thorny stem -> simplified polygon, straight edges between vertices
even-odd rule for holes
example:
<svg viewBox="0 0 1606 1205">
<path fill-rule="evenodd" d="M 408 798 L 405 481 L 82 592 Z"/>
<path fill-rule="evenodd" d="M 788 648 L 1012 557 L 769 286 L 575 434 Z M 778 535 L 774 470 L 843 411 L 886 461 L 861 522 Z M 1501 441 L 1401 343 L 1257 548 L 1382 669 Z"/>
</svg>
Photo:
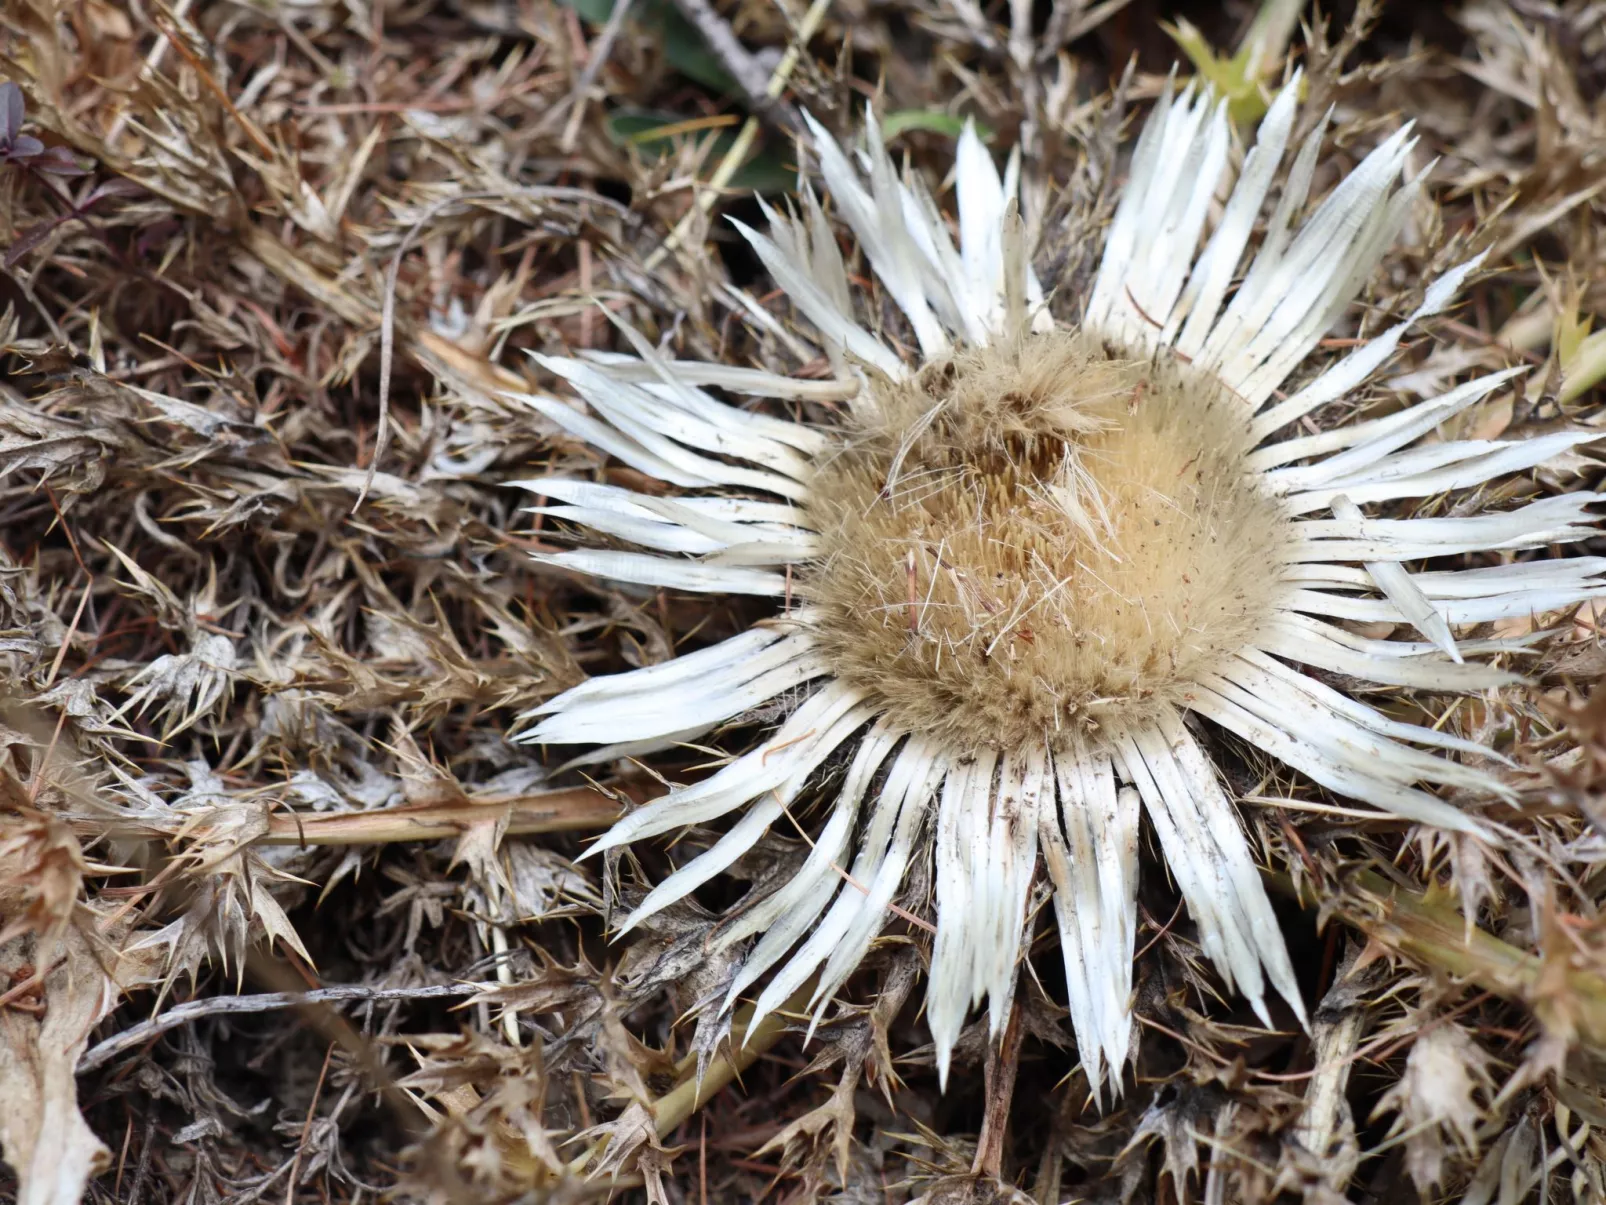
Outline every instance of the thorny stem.
<svg viewBox="0 0 1606 1205">
<path fill-rule="evenodd" d="M 1580 1039 L 1599 1050 L 1606 1050 L 1606 982 L 1600 975 L 1566 965 L 1565 960 L 1544 957 L 1517 948 L 1472 925 L 1457 909 L 1437 903 L 1429 896 L 1393 884 L 1372 871 L 1354 873 L 1337 892 L 1318 898 L 1308 883 L 1297 885 L 1288 875 L 1267 873 L 1267 883 L 1281 893 L 1296 898 L 1305 908 L 1323 906 L 1383 946 L 1502 997 L 1522 1002 L 1534 1009 L 1542 1022 L 1571 1028 Z"/>
<path fill-rule="evenodd" d="M 1569 967 L 1521 949 L 1467 923 L 1460 912 L 1421 893 L 1397 886 L 1372 871 L 1355 873 L 1338 891 L 1318 897 L 1309 883 L 1296 884 L 1289 875 L 1266 873 L 1268 885 L 1307 908 L 1326 906 L 1337 917 L 1388 948 L 1500 996 L 1533 1006 L 1545 1020 L 1569 1023 L 1588 1044 L 1606 1051 L 1606 982 L 1600 975 Z M 328 845 L 439 839 L 460 834 L 467 825 L 491 819 L 499 808 L 507 808 L 507 834 L 589 830 L 606 826 L 618 815 L 618 804 L 601 791 L 575 788 L 495 803 L 274 817 L 262 843 Z M 729 1046 L 712 1059 L 699 1082 L 693 1055 L 683 1062 L 680 1082 L 650 1106 L 657 1134 L 664 1138 L 770 1049 L 785 1031 L 785 1015 L 807 1006 L 807 986 L 748 1035 L 751 1006 L 739 1010 L 733 1022 Z M 1020 1041 L 1018 1018 L 1013 1015 L 999 1046 L 986 1064 L 988 1109 L 975 1165 L 980 1172 L 998 1163 Z"/>
</svg>

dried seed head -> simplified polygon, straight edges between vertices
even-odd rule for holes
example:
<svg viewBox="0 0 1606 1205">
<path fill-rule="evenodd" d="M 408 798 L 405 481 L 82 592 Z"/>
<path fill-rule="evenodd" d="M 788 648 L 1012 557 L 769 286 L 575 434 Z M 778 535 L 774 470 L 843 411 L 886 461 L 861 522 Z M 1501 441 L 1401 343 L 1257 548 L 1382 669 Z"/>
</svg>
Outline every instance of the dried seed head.
<svg viewBox="0 0 1606 1205">
<path fill-rule="evenodd" d="M 1172 361 L 1126 359 L 1079 332 L 1056 332 L 956 354 L 930 364 L 910 381 L 879 385 L 876 401 L 849 429 L 844 451 L 823 466 L 812 486 L 811 517 L 822 537 L 822 556 L 803 587 L 820 609 L 820 638 L 837 674 L 877 697 L 897 723 L 967 748 L 1024 748 L 1065 727 L 1095 728 L 1105 719 L 1141 720 L 1160 702 L 1179 702 L 1199 675 L 1249 642 L 1274 608 L 1276 571 L 1291 533 L 1286 518 L 1245 467 L 1247 408 L 1204 374 Z"/>
</svg>

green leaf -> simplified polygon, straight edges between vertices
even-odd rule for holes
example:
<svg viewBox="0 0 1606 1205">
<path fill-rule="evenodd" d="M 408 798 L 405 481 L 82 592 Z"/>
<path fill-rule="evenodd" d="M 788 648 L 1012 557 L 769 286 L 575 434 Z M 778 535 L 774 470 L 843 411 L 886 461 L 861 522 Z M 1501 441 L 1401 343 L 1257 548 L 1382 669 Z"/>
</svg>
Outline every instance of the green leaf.
<svg viewBox="0 0 1606 1205">
<path fill-rule="evenodd" d="M 615 0 L 563 0 L 564 4 L 575 11 L 583 20 L 596 25 L 604 25 L 611 16 Z"/>
<path fill-rule="evenodd" d="M 885 116 L 881 124 L 884 138 L 889 141 L 908 131 L 915 130 L 931 132 L 957 139 L 962 134 L 966 121 L 963 117 L 935 110 L 908 109 L 896 111 Z M 978 135 L 984 142 L 992 140 L 994 132 L 990 127 L 978 121 L 974 123 Z"/>
<path fill-rule="evenodd" d="M 1229 59 L 1221 56 L 1210 45 L 1199 30 L 1185 19 L 1179 18 L 1175 25 L 1161 21 L 1161 26 L 1190 60 L 1199 76 L 1211 86 L 1217 96 L 1228 101 L 1229 116 L 1237 123 L 1250 123 L 1264 115 L 1268 107 L 1268 100 L 1259 80 L 1249 73 L 1250 54 L 1247 50 Z"/>
<path fill-rule="evenodd" d="M 1269 107 L 1273 92 L 1269 80 L 1281 67 L 1304 0 L 1261 0 L 1259 9 L 1237 52 L 1230 57 L 1218 53 L 1186 18 L 1178 17 L 1174 25 L 1161 20 L 1160 26 L 1174 40 L 1193 65 L 1197 73 L 1228 105 L 1228 114 L 1233 122 L 1242 125 L 1258 121 Z"/>
<path fill-rule="evenodd" d="M 670 65 L 682 75 L 718 93 L 736 94 L 736 85 L 698 32 L 672 5 L 659 0 L 638 0 L 632 6 L 630 19 L 657 38 Z M 615 0 L 559 0 L 592 25 L 604 25 L 612 15 Z"/>
</svg>

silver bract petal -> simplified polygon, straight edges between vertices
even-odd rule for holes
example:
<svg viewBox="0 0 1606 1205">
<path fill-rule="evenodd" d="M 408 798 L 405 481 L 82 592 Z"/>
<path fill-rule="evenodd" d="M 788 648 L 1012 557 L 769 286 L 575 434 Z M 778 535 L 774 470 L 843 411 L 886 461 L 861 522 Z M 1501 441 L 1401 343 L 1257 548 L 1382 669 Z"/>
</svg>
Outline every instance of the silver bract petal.
<svg viewBox="0 0 1606 1205">
<path fill-rule="evenodd" d="M 792 694 L 802 699 L 773 733 L 713 774 L 629 813 L 595 844 L 595 852 L 734 814 L 726 831 L 652 889 L 619 928 L 624 933 L 734 864 L 813 791 L 827 795 L 808 847 L 774 889 L 747 901 L 710 933 L 711 949 L 754 943 L 723 997 L 726 1010 L 765 976 L 754 1021 L 800 998 L 816 1023 L 896 913 L 934 929 L 925 1010 L 943 1080 L 967 1017 L 985 1001 L 991 1035 L 1006 1025 L 1032 919 L 1026 915 L 1040 859 L 1053 895 L 1071 1022 L 1090 1089 L 1118 1093 L 1130 1048 L 1140 814 L 1146 813 L 1210 960 L 1268 1024 L 1272 992 L 1303 1022 L 1306 1010 L 1245 832 L 1198 737 L 1177 709 L 1011 751 L 951 749 L 892 724 L 873 692 L 840 681 L 791 596 L 793 565 L 805 572 L 817 548 L 808 508 L 812 468 L 840 446 L 833 432 L 728 404 L 707 391 L 873 407 L 876 378 L 902 379 L 919 368 L 863 324 L 828 211 L 845 222 L 926 359 L 1018 329 L 1053 327 L 1017 226 L 1018 157 L 1001 173 L 969 124 L 956 147 L 957 244 L 927 181 L 895 165 L 872 118 L 859 151 L 846 150 L 810 117 L 810 150 L 825 193 L 803 180 L 796 210 L 765 209 L 768 234 L 735 222 L 833 364 L 835 381 L 802 380 L 747 367 L 673 360 L 622 324 L 631 352 L 537 358 L 577 396 L 508 395 L 564 431 L 681 493 L 645 494 L 598 482 L 547 476 L 518 483 L 540 498 L 534 512 L 644 549 L 540 552 L 540 562 L 643 587 L 786 596 L 784 618 L 658 665 L 588 681 L 528 712 L 524 742 L 601 746 L 578 760 L 606 760 L 689 741 Z M 1423 175 L 1404 176 L 1416 146 L 1406 127 L 1384 141 L 1314 206 L 1308 205 L 1327 118 L 1297 148 L 1269 215 L 1264 214 L 1295 129 L 1297 74 L 1274 100 L 1235 176 L 1226 105 L 1193 86 L 1166 89 L 1136 143 L 1082 322 L 1089 329 L 1141 355 L 1176 355 L 1241 397 L 1255 447 L 1247 465 L 1286 509 L 1295 537 L 1288 559 L 1265 577 L 1278 609 L 1251 644 L 1198 678 L 1185 707 L 1337 793 L 1406 820 L 1493 840 L 1486 825 L 1430 787 L 1490 800 L 1510 793 L 1481 763 L 1504 760 L 1467 739 L 1388 716 L 1305 671 L 1430 692 L 1479 692 L 1508 685 L 1542 633 L 1469 638 L 1456 627 L 1541 614 L 1606 597 L 1606 557 L 1511 559 L 1477 568 L 1421 571 L 1411 563 L 1478 553 L 1518 553 L 1593 537 L 1600 495 L 1577 491 L 1495 511 L 1457 510 L 1442 517 L 1376 518 L 1366 506 L 1466 489 L 1542 465 L 1599 436 L 1592 430 L 1493 440 L 1436 439 L 1441 425 L 1505 389 L 1521 370 L 1491 373 L 1394 412 L 1318 430 L 1290 426 L 1366 384 L 1395 354 L 1408 329 L 1447 308 L 1483 258 L 1473 255 L 1428 283 L 1415 310 L 1303 383 L 1289 383 L 1354 299 L 1407 220 Z M 931 899 L 899 898 L 915 866 L 931 868 Z M 1397 638 L 1363 637 L 1337 621 L 1397 625 Z"/>
</svg>

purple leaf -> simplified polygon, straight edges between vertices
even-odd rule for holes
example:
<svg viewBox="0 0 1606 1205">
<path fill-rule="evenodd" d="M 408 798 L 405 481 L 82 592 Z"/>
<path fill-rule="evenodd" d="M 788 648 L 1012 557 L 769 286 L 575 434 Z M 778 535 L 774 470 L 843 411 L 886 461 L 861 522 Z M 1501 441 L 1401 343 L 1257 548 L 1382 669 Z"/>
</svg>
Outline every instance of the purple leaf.
<svg viewBox="0 0 1606 1205">
<path fill-rule="evenodd" d="M 157 221 L 143 230 L 136 241 L 135 248 L 139 256 L 146 256 L 165 246 L 168 242 L 181 228 L 181 223 L 174 219 L 168 218 Z"/>
<path fill-rule="evenodd" d="M 16 239 L 5 255 L 4 266 L 10 268 L 25 255 L 45 240 L 52 232 L 69 219 L 72 215 L 62 215 L 28 228 L 19 232 Z"/>
<path fill-rule="evenodd" d="M 75 157 L 69 147 L 57 146 L 44 151 L 32 158 L 31 165 L 34 169 L 46 173 L 61 176 L 82 176 L 90 173 L 90 169 L 82 165 Z"/>
<path fill-rule="evenodd" d="M 82 208 L 87 208 L 106 198 L 139 196 L 145 192 L 144 187 L 132 180 L 121 177 L 115 177 L 97 185 L 83 201 Z"/>
<path fill-rule="evenodd" d="M 25 111 L 23 94 L 17 85 L 8 81 L 0 85 L 0 148 L 10 148 L 20 130 L 24 119 Z"/>
<path fill-rule="evenodd" d="M 25 160 L 41 154 L 45 149 L 44 143 L 35 137 L 27 135 L 18 135 L 10 143 L 8 157 L 13 160 Z"/>
</svg>

